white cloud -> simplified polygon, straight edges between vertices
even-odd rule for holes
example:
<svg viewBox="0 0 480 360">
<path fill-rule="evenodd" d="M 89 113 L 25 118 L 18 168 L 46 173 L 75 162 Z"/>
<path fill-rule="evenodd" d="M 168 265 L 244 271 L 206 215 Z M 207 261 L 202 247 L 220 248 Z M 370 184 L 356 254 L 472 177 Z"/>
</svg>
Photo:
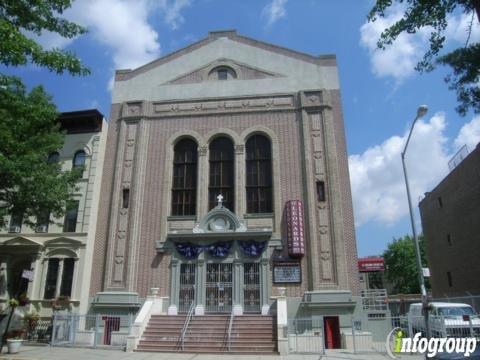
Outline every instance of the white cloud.
<svg viewBox="0 0 480 360">
<path fill-rule="evenodd" d="M 84 0 L 75 4 L 79 4 L 72 9 L 71 18 L 88 27 L 93 37 L 98 41 L 108 46 L 111 50 L 115 68 L 134 68 L 144 64 L 158 57 L 160 53 L 160 45 L 158 41 L 158 33 L 148 24 L 148 18 L 151 8 L 151 4 L 146 0 L 131 1 L 127 0 L 120 1 L 116 0 Z"/>
<path fill-rule="evenodd" d="M 61 36 L 57 33 L 55 33 L 48 31 L 44 31 L 40 37 L 34 33 L 30 32 L 25 32 L 26 36 L 33 39 L 39 43 L 43 48 L 47 49 L 60 48 L 64 48 L 73 42 L 77 38 L 66 38 Z"/>
<path fill-rule="evenodd" d="M 74 2 L 72 7 L 64 13 L 65 18 L 80 24 L 88 28 L 90 34 L 94 39 L 108 47 L 112 54 L 113 65 L 116 69 L 129 68 L 135 68 L 151 61 L 160 56 L 161 47 L 158 40 L 159 34 L 149 22 L 149 15 L 159 12 L 165 23 L 173 30 L 178 28 L 185 21 L 180 11 L 192 4 L 192 0 L 83 0 Z M 49 48 L 59 47 L 63 48 L 69 45 L 75 39 L 65 39 L 54 33 L 44 32 L 41 37 L 35 37 L 44 47 Z"/>
<path fill-rule="evenodd" d="M 363 154 L 349 156 L 349 164 L 352 186 L 356 225 L 361 225 L 367 222 L 372 221 L 388 225 L 392 225 L 408 213 L 408 207 L 401 159 L 401 155 L 408 133 L 409 128 L 402 136 L 392 136 L 381 144 L 367 149 Z M 433 187 L 448 172 L 448 160 L 450 156 L 445 147 L 447 139 L 444 134 L 446 123 L 443 113 L 437 113 L 428 122 L 418 121 L 406 155 L 406 160 L 412 197 L 414 204 L 427 191 Z"/>
<path fill-rule="evenodd" d="M 374 22 L 367 22 L 360 27 L 360 44 L 367 49 L 370 56 L 372 72 L 379 77 L 393 77 L 398 83 L 413 74 L 415 66 L 421 58 L 426 42 L 425 37 L 423 33 L 415 34 L 400 34 L 396 40 L 384 50 L 377 49 L 377 42 L 382 32 L 401 18 L 403 14 L 403 9 L 397 6 L 384 18 L 379 18 Z"/>
<path fill-rule="evenodd" d="M 169 1 L 165 0 L 160 3 L 161 8 L 166 12 L 164 18 L 166 23 L 175 31 L 180 25 L 184 23 L 184 19 L 181 13 L 182 9 L 191 5 L 191 0 L 177 0 Z"/>
<path fill-rule="evenodd" d="M 429 27 L 420 29 L 416 34 L 411 34 L 401 33 L 392 44 L 387 46 L 385 50 L 377 49 L 377 42 L 380 38 L 381 33 L 401 18 L 404 13 L 404 6 L 398 5 L 393 5 L 384 18 L 379 18 L 374 22 L 367 22 L 362 25 L 360 29 L 360 45 L 367 49 L 370 57 L 371 67 L 373 74 L 379 77 L 391 77 L 395 79 L 398 84 L 415 73 L 414 68 L 429 47 L 429 38 L 431 31 Z M 457 46 L 466 42 L 468 35 L 468 30 L 471 20 L 471 14 L 462 14 L 448 15 L 448 26 L 445 32 L 445 47 L 453 43 Z M 480 41 L 480 23 L 474 18 L 470 40 L 470 43 Z"/>
<path fill-rule="evenodd" d="M 455 42 L 463 45 L 466 43 L 469 33 L 470 24 L 472 24 L 471 32 L 469 42 L 472 43 L 480 41 L 480 24 L 476 16 L 475 12 L 468 14 L 463 13 L 455 15 L 450 15 L 448 18 L 448 25 L 445 34 L 446 38 L 446 42 Z M 473 15 L 473 24 L 472 21 L 472 13 Z"/>
<path fill-rule="evenodd" d="M 480 114 L 472 119 L 469 123 L 465 124 L 460 130 L 458 135 L 454 141 L 455 146 L 458 148 L 463 147 L 461 146 L 466 145 L 469 151 L 471 151 L 479 144 L 480 140 Z"/>
<path fill-rule="evenodd" d="M 285 6 L 288 0 L 273 0 L 265 6 L 262 12 L 262 16 L 267 18 L 267 27 L 268 27 L 272 25 L 277 21 L 282 18 L 286 16 L 286 13 Z"/>
</svg>

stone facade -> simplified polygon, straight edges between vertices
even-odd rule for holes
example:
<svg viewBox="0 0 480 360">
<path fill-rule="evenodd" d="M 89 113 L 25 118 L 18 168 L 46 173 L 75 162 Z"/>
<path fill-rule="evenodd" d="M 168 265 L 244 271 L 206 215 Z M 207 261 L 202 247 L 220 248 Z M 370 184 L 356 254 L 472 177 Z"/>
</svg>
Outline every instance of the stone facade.
<svg viewBox="0 0 480 360">
<path fill-rule="evenodd" d="M 480 255 L 480 224 L 478 220 L 480 215 L 480 183 L 479 179 L 480 159 L 480 144 L 436 186 L 433 190 L 425 194 L 425 198 L 419 203 L 423 229 L 425 237 L 428 263 L 431 273 L 431 280 L 433 296 L 439 297 L 452 296 L 467 296 L 471 294 L 480 295 L 480 285 L 478 280 L 480 276 L 480 268 L 476 265 Z"/>
<path fill-rule="evenodd" d="M 221 135 L 230 139 L 234 147 L 235 207 L 231 210 L 249 233 L 264 237 L 267 233 L 268 246 L 258 262 L 266 264 L 262 286 L 266 301 L 275 293 L 275 286 L 286 286 L 288 296 L 301 296 L 308 290 L 349 290 L 356 295 L 358 291 L 357 257 L 343 121 L 335 56 L 315 57 L 243 37 L 232 31 L 213 32 L 205 39 L 135 70 L 117 70 L 114 88 L 100 204 L 102 211 L 99 215 L 93 267 L 104 270 L 93 272 L 90 293 L 94 307 L 114 306 L 102 299 L 103 294 L 119 294 L 118 302 L 122 303 L 122 296 L 137 296 L 144 299 L 151 287 L 159 288 L 159 296 L 175 298 L 172 269 L 179 256 L 173 247 L 176 242 L 195 238 L 195 227 L 208 216 L 209 144 Z M 272 154 L 273 204 L 271 213 L 247 214 L 245 160 L 245 144 L 253 134 L 261 134 L 270 140 Z M 293 284 L 272 284 L 272 268 L 276 259 L 288 259 L 285 229 L 284 209 L 287 200 L 300 200 L 304 203 L 306 244 L 306 256 L 300 259 L 302 282 Z M 194 216 L 171 216 L 174 145 L 183 138 L 192 139 L 198 146 L 196 211 Z M 317 181 L 325 184 L 326 200 L 317 201 Z M 225 67 L 229 71 L 227 80 L 218 80 L 212 71 Z M 214 235 L 227 242 L 236 237 L 225 232 Z M 121 204 L 125 189 L 129 194 L 128 208 Z M 208 235 L 198 239 L 199 243 L 209 244 Z M 125 306 L 132 307 L 130 297 Z"/>
<path fill-rule="evenodd" d="M 7 300 L 12 297 L 18 297 L 18 285 L 23 286 L 22 293 L 26 294 L 35 308 L 44 316 L 51 315 L 51 300 L 63 295 L 69 298 L 71 310 L 82 313 L 87 312 L 89 301 L 89 292 L 92 269 L 92 260 L 97 222 L 97 216 L 100 194 L 100 188 L 107 133 L 107 124 L 102 115 L 96 110 L 87 110 L 60 114 L 61 127 L 66 131 L 64 146 L 56 152 L 64 170 L 71 169 L 73 160 L 77 153 L 84 152 L 84 169 L 82 178 L 78 180 L 74 198 L 78 203 L 78 210 L 76 216 L 76 223 L 66 230 L 63 219 L 50 219 L 48 226 L 32 228 L 20 223 L 15 225 L 8 219 L 9 227 L 0 233 L 0 305 L 4 306 Z M 22 270 L 33 270 L 33 281 L 21 280 Z M 58 266 L 52 266 L 50 290 L 46 290 L 50 262 L 58 262 Z M 71 277 L 66 275 L 66 271 L 72 271 Z M 66 264 L 73 261 L 73 269 L 69 268 L 71 264 Z M 71 285 L 71 291 L 66 290 Z"/>
</svg>

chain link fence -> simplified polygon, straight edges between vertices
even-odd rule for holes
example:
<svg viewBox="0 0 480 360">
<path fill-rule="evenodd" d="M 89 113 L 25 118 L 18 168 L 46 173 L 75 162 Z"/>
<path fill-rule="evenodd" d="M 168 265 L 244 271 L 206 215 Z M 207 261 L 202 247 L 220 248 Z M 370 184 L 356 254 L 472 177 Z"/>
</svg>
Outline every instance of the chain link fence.
<svg viewBox="0 0 480 360">
<path fill-rule="evenodd" d="M 133 319 L 131 315 L 114 315 L 110 314 L 106 315 L 97 314 L 93 315 L 63 314 L 57 314 L 52 317 L 51 328 L 50 346 L 72 346 L 97 348 L 98 347 L 125 348 L 127 342 L 127 338 L 130 333 Z"/>
</svg>

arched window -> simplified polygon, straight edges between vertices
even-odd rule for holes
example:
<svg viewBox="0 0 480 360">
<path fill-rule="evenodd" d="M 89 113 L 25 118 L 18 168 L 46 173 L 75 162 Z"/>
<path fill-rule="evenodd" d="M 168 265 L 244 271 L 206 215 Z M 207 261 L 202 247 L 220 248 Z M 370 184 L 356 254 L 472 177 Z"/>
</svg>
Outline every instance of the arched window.
<svg viewBox="0 0 480 360">
<path fill-rule="evenodd" d="M 247 213 L 272 213 L 272 181 L 271 158 L 271 145 L 269 139 L 262 135 L 257 134 L 249 138 L 246 144 L 246 186 L 247 208 Z"/>
<path fill-rule="evenodd" d="M 218 66 L 211 70 L 208 76 L 209 80 L 229 80 L 236 79 L 237 75 L 235 71 L 231 68 L 227 66 Z"/>
<path fill-rule="evenodd" d="M 182 216 L 187 215 L 195 215 L 196 205 L 196 192 L 197 170 L 197 145 L 193 140 L 187 139 L 183 139 L 178 142 L 174 148 L 173 178 L 172 191 L 172 215 Z"/>
<path fill-rule="evenodd" d="M 59 153 L 55 151 L 56 152 L 53 152 L 49 155 L 47 160 L 48 164 L 57 163 L 59 161 L 59 157 L 60 157 Z"/>
<path fill-rule="evenodd" d="M 86 155 L 84 151 L 82 150 L 80 150 L 76 152 L 73 159 L 73 165 L 72 167 L 73 169 L 83 167 L 85 164 Z"/>
<path fill-rule="evenodd" d="M 211 141 L 209 148 L 209 162 L 210 166 L 209 175 L 209 210 L 215 207 L 217 203 L 217 197 L 220 193 L 223 197 L 223 205 L 230 210 L 234 212 L 234 157 L 233 144 L 231 140 L 225 137 L 221 137 Z"/>
</svg>

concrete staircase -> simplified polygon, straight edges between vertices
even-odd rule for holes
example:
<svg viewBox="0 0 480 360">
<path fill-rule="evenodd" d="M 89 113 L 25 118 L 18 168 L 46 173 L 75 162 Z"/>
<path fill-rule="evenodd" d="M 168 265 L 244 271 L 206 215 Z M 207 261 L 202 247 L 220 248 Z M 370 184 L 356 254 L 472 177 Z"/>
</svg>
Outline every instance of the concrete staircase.
<svg viewBox="0 0 480 360">
<path fill-rule="evenodd" d="M 231 352 L 235 353 L 252 354 L 277 354 L 277 335 L 275 318 L 273 316 L 251 315 L 240 316 L 234 317 L 231 339 Z"/>
<path fill-rule="evenodd" d="M 273 316 L 249 315 L 235 317 L 232 328 L 231 343 L 231 353 L 254 354 L 276 354 L 276 327 Z M 195 353 L 223 353 L 228 352 L 228 336 L 229 314 L 215 314 L 215 315 L 193 316 L 190 322 L 184 342 L 184 352 Z M 167 316 L 153 315 L 135 351 L 158 352 L 181 352 L 181 333 L 186 316 Z"/>
</svg>

